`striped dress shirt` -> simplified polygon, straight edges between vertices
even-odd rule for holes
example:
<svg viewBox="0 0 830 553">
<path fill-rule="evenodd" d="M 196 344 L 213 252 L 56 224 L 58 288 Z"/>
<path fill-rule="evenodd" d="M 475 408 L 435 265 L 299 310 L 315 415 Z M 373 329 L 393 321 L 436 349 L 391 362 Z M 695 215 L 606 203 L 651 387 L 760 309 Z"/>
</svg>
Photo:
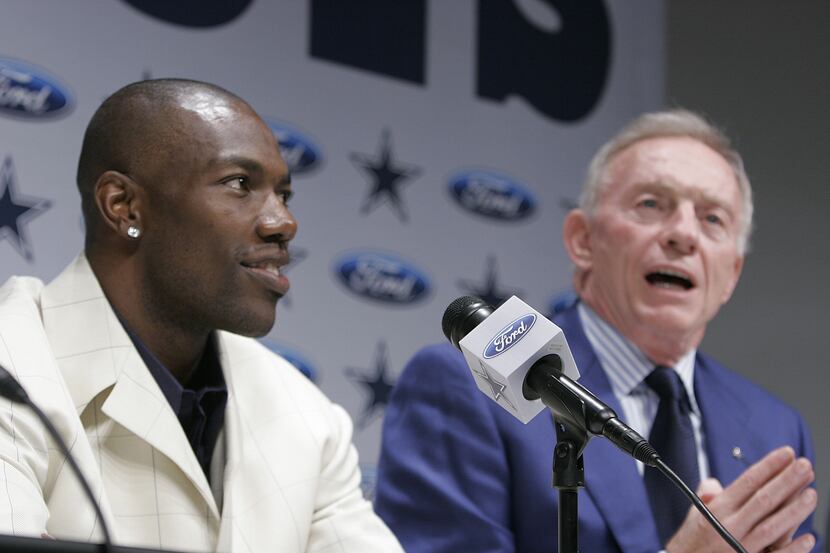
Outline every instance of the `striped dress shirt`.
<svg viewBox="0 0 830 553">
<path fill-rule="evenodd" d="M 656 366 L 638 348 L 605 321 L 584 302 L 580 302 L 577 307 L 581 322 L 587 338 L 593 348 L 610 383 L 613 392 L 622 407 L 621 419 L 644 437 L 648 437 L 659 405 L 659 396 L 643 381 Z M 696 349 L 686 353 L 673 368 L 679 375 L 692 405 L 690 416 L 694 431 L 701 480 L 709 476 L 708 460 L 703 445 L 705 437 L 702 432 L 700 411 L 695 396 L 693 383 Z M 642 476 L 644 469 L 644 465 L 637 461 L 637 468 Z"/>
</svg>

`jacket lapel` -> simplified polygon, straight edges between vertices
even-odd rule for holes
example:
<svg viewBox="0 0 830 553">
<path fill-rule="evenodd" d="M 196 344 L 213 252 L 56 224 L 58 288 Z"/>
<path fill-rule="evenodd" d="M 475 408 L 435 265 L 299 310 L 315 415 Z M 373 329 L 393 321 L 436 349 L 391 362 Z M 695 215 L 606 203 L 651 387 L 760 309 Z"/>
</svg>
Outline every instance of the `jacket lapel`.
<svg viewBox="0 0 830 553">
<path fill-rule="evenodd" d="M 285 370 L 296 371 L 283 360 L 282 365 L 263 347 L 239 336 L 218 331 L 217 342 L 228 391 L 225 426 L 227 460 L 221 522 L 217 551 L 267 551 L 275 543 L 280 543 L 280 553 L 298 553 L 306 551 L 318 490 L 320 474 L 312 459 L 320 454 L 325 438 L 318 427 L 302 415 L 306 397 L 286 375 Z"/>
<path fill-rule="evenodd" d="M 101 409 L 105 414 L 169 458 L 197 489 L 214 516 L 218 519 L 219 513 L 206 477 L 175 414 L 120 323 L 103 293 L 85 257 L 82 253 L 57 279 L 44 288 L 41 298 L 41 307 L 44 326 L 79 415 L 95 397 L 108 388 L 112 387 Z"/>
<path fill-rule="evenodd" d="M 695 367 L 695 394 L 701 413 L 705 447 L 709 465 L 710 475 L 718 479 L 726 486 L 739 476 L 751 464 L 750 460 L 732 450 L 737 447 L 743 452 L 752 452 L 758 450 L 750 421 L 751 410 L 744 400 L 731 392 L 732 387 L 720 383 L 714 371 L 710 370 L 705 359 L 698 354 Z M 767 448 L 762 446 L 761 451 Z"/>
<path fill-rule="evenodd" d="M 650 509 L 631 509 L 632 505 L 649 505 L 642 477 L 636 467 L 635 461 L 603 438 L 596 438 L 589 443 L 583 455 L 585 471 L 586 491 L 599 510 L 623 552 L 628 553 L 647 551 L 657 551 L 662 549 Z M 564 313 L 557 323 L 565 330 L 567 340 L 581 373 L 579 382 L 612 408 L 619 416 L 622 412 L 621 407 L 613 393 L 609 382 L 581 326 L 577 310 L 573 308 Z"/>
<path fill-rule="evenodd" d="M 179 421 L 137 352 L 133 349 L 128 356 L 112 390 L 102 406 L 102 411 L 108 416 L 170 459 L 184 474 L 197 490 L 217 521 L 220 515 L 206 476 L 194 453 Z"/>
</svg>

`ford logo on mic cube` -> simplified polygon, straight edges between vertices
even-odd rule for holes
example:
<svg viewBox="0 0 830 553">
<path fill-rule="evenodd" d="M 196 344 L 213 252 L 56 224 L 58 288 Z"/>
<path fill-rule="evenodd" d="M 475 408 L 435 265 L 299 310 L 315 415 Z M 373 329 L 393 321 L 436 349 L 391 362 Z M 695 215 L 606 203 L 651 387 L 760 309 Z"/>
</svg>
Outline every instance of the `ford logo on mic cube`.
<svg viewBox="0 0 830 553">
<path fill-rule="evenodd" d="M 479 389 L 524 423 L 528 422 L 546 407 L 540 399 L 528 400 L 523 396 L 523 382 L 534 362 L 547 355 L 554 354 L 561 358 L 563 374 L 575 380 L 579 378 L 579 373 L 562 330 L 557 326 L 514 295 L 464 337 L 459 344 Z"/>
</svg>

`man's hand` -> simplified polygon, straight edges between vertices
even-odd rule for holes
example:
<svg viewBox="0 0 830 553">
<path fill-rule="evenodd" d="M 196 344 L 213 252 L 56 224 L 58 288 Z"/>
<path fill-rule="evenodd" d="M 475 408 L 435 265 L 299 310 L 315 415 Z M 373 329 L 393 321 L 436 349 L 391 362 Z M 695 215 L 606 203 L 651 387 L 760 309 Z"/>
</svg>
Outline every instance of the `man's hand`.
<svg viewBox="0 0 830 553">
<path fill-rule="evenodd" d="M 791 539 L 798 526 L 816 509 L 817 495 L 814 489 L 807 486 L 814 480 L 814 472 L 810 461 L 804 458 L 796 459 L 791 447 L 783 447 L 773 451 L 748 469 L 725 490 L 716 479 L 703 480 L 697 493 L 711 511 L 749 553 L 771 552 L 804 553 L 811 551 L 816 539 L 810 534 Z M 733 551 L 693 506 L 683 524 L 666 546 L 667 553 L 723 553 Z"/>
</svg>

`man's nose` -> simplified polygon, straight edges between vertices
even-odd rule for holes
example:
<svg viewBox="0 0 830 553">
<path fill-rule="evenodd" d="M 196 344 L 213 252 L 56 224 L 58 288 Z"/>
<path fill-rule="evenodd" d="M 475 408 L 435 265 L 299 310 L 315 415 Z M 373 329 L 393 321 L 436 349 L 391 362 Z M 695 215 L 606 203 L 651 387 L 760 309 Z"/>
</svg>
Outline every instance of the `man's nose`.
<svg viewBox="0 0 830 553">
<path fill-rule="evenodd" d="M 697 216 L 696 211 L 693 205 L 680 204 L 666 222 L 666 227 L 663 240 L 665 246 L 675 250 L 684 254 L 691 254 L 695 252 L 699 244 L 700 232 L 699 222 Z"/>
<path fill-rule="evenodd" d="M 295 218 L 288 208 L 282 194 L 271 192 L 263 205 L 257 221 L 257 232 L 260 237 L 267 241 L 287 242 L 293 239 L 297 230 L 297 222 Z"/>
</svg>

